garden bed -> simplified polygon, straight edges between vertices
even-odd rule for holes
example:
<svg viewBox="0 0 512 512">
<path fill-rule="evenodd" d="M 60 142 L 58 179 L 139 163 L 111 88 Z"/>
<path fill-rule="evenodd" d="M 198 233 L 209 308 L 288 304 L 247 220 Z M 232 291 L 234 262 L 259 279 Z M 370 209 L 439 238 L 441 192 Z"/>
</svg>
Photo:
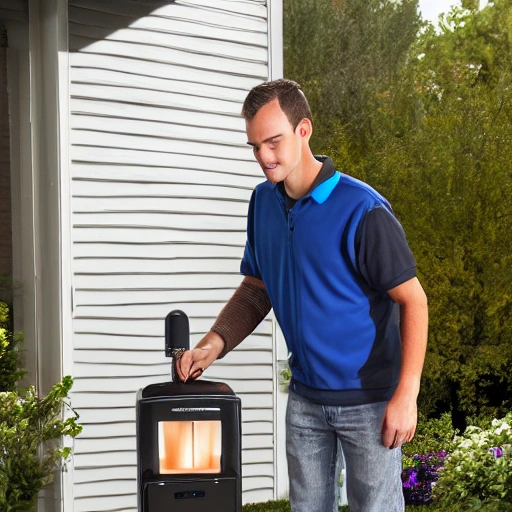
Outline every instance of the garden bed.
<svg viewBox="0 0 512 512">
<path fill-rule="evenodd" d="M 462 436 L 455 435 L 449 420 L 449 415 L 443 415 L 441 419 L 419 421 L 416 439 L 403 448 L 404 454 L 403 461 L 404 467 L 402 478 L 407 512 L 464 512 L 474 510 L 481 512 L 512 512 L 512 413 L 508 413 L 504 418 L 482 421 L 480 426 L 469 426 Z M 255 504 L 248 504 L 243 507 L 243 512 L 291 512 L 288 500 L 281 500 Z M 340 507 L 340 511 L 349 512 L 349 507 Z"/>
<path fill-rule="evenodd" d="M 247 504 L 241 508 L 243 512 L 291 512 L 289 501 L 285 500 L 279 500 L 277 501 L 271 501 L 263 503 Z M 458 506 L 448 507 L 440 505 L 426 505 L 422 506 L 406 506 L 406 512 L 463 512 L 471 510 L 469 509 L 463 509 Z M 487 507 L 478 510 L 488 512 L 498 512 L 494 508 Z M 339 508 L 339 512 L 350 512 L 348 506 L 343 506 Z M 505 507 L 503 510 L 507 510 Z"/>
</svg>

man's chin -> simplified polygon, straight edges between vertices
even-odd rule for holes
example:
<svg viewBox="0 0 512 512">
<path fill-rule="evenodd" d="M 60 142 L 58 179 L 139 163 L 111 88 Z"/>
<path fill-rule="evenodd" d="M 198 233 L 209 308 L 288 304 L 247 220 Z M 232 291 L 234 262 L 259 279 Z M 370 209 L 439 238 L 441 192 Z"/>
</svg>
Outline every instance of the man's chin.
<svg viewBox="0 0 512 512">
<path fill-rule="evenodd" d="M 283 176 L 282 178 L 281 173 L 277 172 L 277 168 L 272 169 L 268 169 L 264 168 L 263 171 L 268 181 L 272 182 L 273 183 L 277 183 L 281 181 L 283 181 Z"/>
</svg>

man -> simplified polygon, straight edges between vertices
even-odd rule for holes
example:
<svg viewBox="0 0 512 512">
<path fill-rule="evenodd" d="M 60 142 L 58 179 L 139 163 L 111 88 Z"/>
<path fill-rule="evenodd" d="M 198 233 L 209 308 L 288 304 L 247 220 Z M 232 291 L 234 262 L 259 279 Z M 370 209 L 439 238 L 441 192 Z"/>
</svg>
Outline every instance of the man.
<svg viewBox="0 0 512 512">
<path fill-rule="evenodd" d="M 285 79 L 261 84 L 250 91 L 243 106 L 248 142 L 267 179 L 254 190 L 249 207 L 247 241 L 240 272 L 246 277 L 220 314 L 212 328 L 193 350 L 186 352 L 177 366 L 182 380 L 195 378 L 214 361 L 231 350 L 252 331 L 273 307 L 291 353 L 290 364 L 292 375 L 286 421 L 291 508 L 293 512 L 332 512 L 336 510 L 335 482 L 338 439 L 341 445 L 346 464 L 348 501 L 351 512 L 398 512 L 404 510 L 401 482 L 401 445 L 411 440 L 415 432 L 417 417 L 416 404 L 427 341 L 427 300 L 416 275 L 415 264 L 401 227 L 386 200 L 366 184 L 335 171 L 331 158 L 314 156 L 308 146 L 313 127 L 309 105 L 298 83 Z"/>
</svg>

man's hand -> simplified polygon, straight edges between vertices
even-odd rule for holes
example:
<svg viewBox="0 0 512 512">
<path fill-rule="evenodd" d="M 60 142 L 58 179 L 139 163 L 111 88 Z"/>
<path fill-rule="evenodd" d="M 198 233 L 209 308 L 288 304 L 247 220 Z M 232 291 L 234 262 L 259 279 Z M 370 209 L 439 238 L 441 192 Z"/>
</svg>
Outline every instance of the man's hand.
<svg viewBox="0 0 512 512">
<path fill-rule="evenodd" d="M 224 347 L 224 342 L 221 336 L 214 332 L 210 331 L 199 342 L 194 349 L 184 352 L 182 356 L 177 362 L 176 366 L 180 379 L 184 382 L 198 378 L 218 357 Z"/>
<path fill-rule="evenodd" d="M 382 441 L 384 446 L 391 449 L 396 448 L 413 439 L 415 433 L 417 422 L 417 407 L 416 400 L 412 397 L 407 397 L 401 398 L 395 394 L 388 404 L 383 422 L 382 433 Z"/>
</svg>

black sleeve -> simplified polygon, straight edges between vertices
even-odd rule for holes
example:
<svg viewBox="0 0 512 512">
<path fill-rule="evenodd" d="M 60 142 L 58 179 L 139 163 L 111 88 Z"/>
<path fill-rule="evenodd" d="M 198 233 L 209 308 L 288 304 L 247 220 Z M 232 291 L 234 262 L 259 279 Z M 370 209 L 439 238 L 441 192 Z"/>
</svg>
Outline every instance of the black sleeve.
<svg viewBox="0 0 512 512">
<path fill-rule="evenodd" d="M 402 226 L 388 209 L 379 205 L 366 213 L 359 225 L 356 240 L 356 246 L 359 270 L 371 288 L 381 291 L 386 292 L 416 276 L 416 263 L 407 242 Z"/>
</svg>

